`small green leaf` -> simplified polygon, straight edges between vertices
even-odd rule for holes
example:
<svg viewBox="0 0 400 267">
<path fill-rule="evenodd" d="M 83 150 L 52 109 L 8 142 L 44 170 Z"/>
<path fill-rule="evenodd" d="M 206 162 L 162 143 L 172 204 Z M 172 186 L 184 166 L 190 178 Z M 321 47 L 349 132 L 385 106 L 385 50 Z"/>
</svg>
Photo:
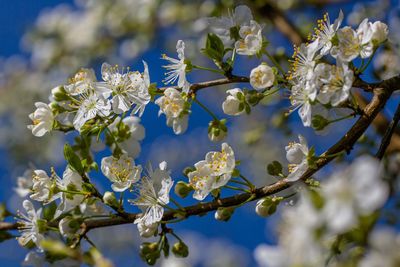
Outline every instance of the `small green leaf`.
<svg viewBox="0 0 400 267">
<path fill-rule="evenodd" d="M 278 175 L 282 174 L 282 170 L 283 168 L 280 162 L 278 161 L 273 161 L 272 163 L 268 164 L 267 168 L 268 174 L 272 175 L 273 176 L 280 176 Z"/>
<path fill-rule="evenodd" d="M 83 167 L 80 159 L 78 155 L 77 155 L 69 144 L 65 144 L 64 147 L 64 155 L 70 167 L 76 171 L 81 174 L 84 172 L 84 168 Z"/>
</svg>

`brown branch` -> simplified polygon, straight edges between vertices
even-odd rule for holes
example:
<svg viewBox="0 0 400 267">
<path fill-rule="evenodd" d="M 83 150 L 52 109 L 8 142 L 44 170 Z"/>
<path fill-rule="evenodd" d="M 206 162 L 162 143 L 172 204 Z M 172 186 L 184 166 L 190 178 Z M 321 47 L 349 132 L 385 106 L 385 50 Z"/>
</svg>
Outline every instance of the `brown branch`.
<svg viewBox="0 0 400 267">
<path fill-rule="evenodd" d="M 221 85 L 235 83 L 246 83 L 250 82 L 248 77 L 238 76 L 232 75 L 231 77 L 227 78 L 223 78 L 210 81 L 196 83 L 191 85 L 189 90 L 193 93 L 195 93 L 200 90 L 206 88 Z M 165 89 L 169 88 L 180 89 L 180 87 L 176 86 L 165 86 L 167 87 L 162 87 L 158 88 L 157 92 L 162 93 Z"/>
<path fill-rule="evenodd" d="M 295 45 L 299 45 L 304 42 L 306 42 L 306 38 L 300 34 L 300 30 L 285 16 L 283 12 L 272 3 L 265 1 L 262 5 L 253 9 L 261 16 L 268 18 L 277 29 Z"/>
<path fill-rule="evenodd" d="M 392 120 L 384 135 L 383 136 L 380 147 L 379 148 L 376 154 L 376 156 L 378 159 L 382 159 L 385 153 L 385 152 L 389 146 L 390 143 L 396 127 L 400 119 L 400 104 L 399 104 L 394 115 Z"/>
</svg>

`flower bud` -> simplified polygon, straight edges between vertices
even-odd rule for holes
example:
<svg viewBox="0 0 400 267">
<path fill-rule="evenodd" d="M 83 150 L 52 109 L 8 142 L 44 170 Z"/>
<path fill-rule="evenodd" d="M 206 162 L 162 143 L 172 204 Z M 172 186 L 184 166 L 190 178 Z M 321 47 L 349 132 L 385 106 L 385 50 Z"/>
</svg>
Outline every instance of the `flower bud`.
<svg viewBox="0 0 400 267">
<path fill-rule="evenodd" d="M 184 243 L 181 240 L 173 245 L 172 250 L 173 254 L 177 257 L 181 257 L 183 258 L 187 257 L 189 253 L 188 246 Z"/>
<path fill-rule="evenodd" d="M 235 209 L 232 207 L 221 207 L 219 208 L 218 208 L 215 214 L 215 219 L 217 220 L 224 221 L 228 221 L 231 217 L 234 212 Z"/>
<path fill-rule="evenodd" d="M 222 105 L 222 108 L 225 114 L 229 115 L 236 116 L 243 114 L 245 112 L 244 108 L 244 104 L 245 98 L 243 91 L 239 88 L 235 88 L 227 91 L 228 96 Z"/>
<path fill-rule="evenodd" d="M 51 91 L 52 96 L 55 101 L 59 101 L 68 100 L 68 96 L 66 91 L 65 90 L 63 86 L 58 86 L 54 88 Z"/>
<path fill-rule="evenodd" d="M 113 192 L 108 191 L 104 193 L 103 198 L 104 203 L 112 207 L 117 207 L 119 206 L 116 198 L 114 192 Z"/>
<path fill-rule="evenodd" d="M 73 217 L 67 216 L 60 220 L 59 225 L 59 229 L 61 234 L 66 237 L 70 238 L 74 236 L 80 227 L 80 223 L 75 219 Z"/>
<path fill-rule="evenodd" d="M 175 194 L 182 198 L 184 198 L 194 189 L 189 184 L 182 181 L 180 181 L 176 184 L 175 189 Z"/>
<path fill-rule="evenodd" d="M 218 121 L 214 120 L 209 123 L 208 132 L 208 136 L 211 141 L 216 142 L 222 141 L 227 135 L 227 128 L 225 124 L 226 124 L 226 120 L 220 120 Z"/>
<path fill-rule="evenodd" d="M 140 247 L 140 255 L 142 259 L 146 261 L 149 265 L 154 265 L 159 257 L 160 257 L 160 251 L 157 242 L 150 243 L 148 242 L 144 242 Z"/>
<path fill-rule="evenodd" d="M 275 213 L 277 207 L 283 198 L 281 197 L 267 197 L 258 201 L 256 205 L 256 209 L 255 209 L 257 214 L 262 217 L 266 217 L 271 215 L 274 213 Z"/>
<path fill-rule="evenodd" d="M 250 74 L 250 83 L 253 88 L 257 90 L 262 90 L 270 87 L 274 84 L 275 80 L 275 74 L 272 68 L 265 63 L 262 63 L 257 67 L 252 70 Z"/>
<path fill-rule="evenodd" d="M 314 115 L 312 119 L 312 126 L 316 131 L 320 131 L 324 129 L 325 127 L 329 125 L 329 120 L 328 120 L 324 117 L 320 115 Z"/>
<path fill-rule="evenodd" d="M 371 28 L 373 33 L 372 36 L 372 40 L 374 44 L 374 45 L 378 45 L 386 41 L 388 34 L 388 27 L 386 24 L 379 21 L 377 21 L 371 24 Z"/>
</svg>

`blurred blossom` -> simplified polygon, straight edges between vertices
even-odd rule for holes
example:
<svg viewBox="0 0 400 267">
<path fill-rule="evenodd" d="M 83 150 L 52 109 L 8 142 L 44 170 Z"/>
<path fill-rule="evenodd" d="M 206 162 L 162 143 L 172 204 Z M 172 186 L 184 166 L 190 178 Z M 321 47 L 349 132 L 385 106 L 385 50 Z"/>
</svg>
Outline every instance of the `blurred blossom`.
<svg viewBox="0 0 400 267">
<path fill-rule="evenodd" d="M 388 9 L 390 6 L 390 1 L 388 0 L 377 0 L 369 2 L 363 1 L 357 2 L 359 3 L 354 4 L 352 11 L 347 17 L 347 22 L 351 25 L 359 25 L 364 18 L 369 18 L 374 21 L 375 20 L 380 20 L 384 19 Z"/>
</svg>

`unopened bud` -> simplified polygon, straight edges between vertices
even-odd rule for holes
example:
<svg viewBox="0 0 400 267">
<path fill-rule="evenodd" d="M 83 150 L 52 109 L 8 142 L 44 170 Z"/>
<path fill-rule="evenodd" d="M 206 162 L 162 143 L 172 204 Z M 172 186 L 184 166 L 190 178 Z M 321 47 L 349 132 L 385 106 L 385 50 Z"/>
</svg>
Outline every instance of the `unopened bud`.
<svg viewBox="0 0 400 267">
<path fill-rule="evenodd" d="M 146 261 L 146 263 L 150 265 L 154 265 L 159 257 L 160 257 L 160 251 L 157 242 L 150 243 L 148 242 L 144 242 L 140 247 L 140 255 L 142 259 Z"/>
<path fill-rule="evenodd" d="M 227 135 L 227 128 L 225 124 L 226 124 L 226 120 L 219 120 L 221 121 L 214 120 L 209 123 L 208 132 L 208 136 L 211 141 L 216 142 L 222 141 Z"/>
<path fill-rule="evenodd" d="M 182 198 L 184 198 L 194 189 L 189 184 L 182 181 L 180 181 L 176 184 L 175 189 L 175 194 Z"/>
<path fill-rule="evenodd" d="M 104 203 L 108 205 L 109 206 L 114 207 L 118 207 L 118 203 L 114 193 L 109 191 L 108 191 L 104 193 L 103 198 Z"/>
<path fill-rule="evenodd" d="M 283 199 L 282 197 L 267 197 L 258 201 L 256 205 L 256 212 L 259 216 L 266 217 L 271 215 L 276 212 L 277 207 L 279 204 Z"/>
<path fill-rule="evenodd" d="M 66 92 L 63 86 L 57 86 L 51 90 L 52 97 L 53 97 L 55 101 L 59 101 L 68 100 L 68 97 Z"/>
<path fill-rule="evenodd" d="M 234 208 L 232 207 L 221 207 L 219 208 L 218 208 L 215 214 L 215 219 L 217 220 L 224 221 L 228 221 L 231 217 L 234 212 Z"/>
<path fill-rule="evenodd" d="M 183 258 L 187 257 L 189 253 L 188 246 L 184 243 L 181 240 L 173 245 L 172 250 L 173 254 L 177 257 L 183 257 Z"/>
</svg>

